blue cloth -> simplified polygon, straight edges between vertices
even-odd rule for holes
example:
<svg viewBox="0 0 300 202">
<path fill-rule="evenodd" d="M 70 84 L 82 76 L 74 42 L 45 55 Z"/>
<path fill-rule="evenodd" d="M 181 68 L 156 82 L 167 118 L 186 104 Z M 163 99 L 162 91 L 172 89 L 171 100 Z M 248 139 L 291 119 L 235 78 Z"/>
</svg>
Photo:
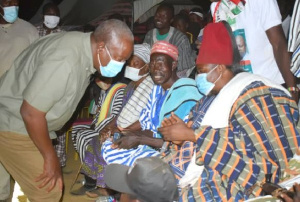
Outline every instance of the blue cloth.
<svg viewBox="0 0 300 202">
<path fill-rule="evenodd" d="M 173 112 L 181 119 L 184 120 L 186 116 L 190 113 L 191 110 L 195 105 L 203 96 L 198 90 L 195 80 L 187 78 L 181 78 L 175 82 L 169 90 L 169 91 L 161 107 L 160 113 L 159 116 L 159 121 L 160 125 L 163 119 L 166 118 L 170 117 L 172 111 Z M 160 133 L 158 137 L 162 137 Z"/>
</svg>

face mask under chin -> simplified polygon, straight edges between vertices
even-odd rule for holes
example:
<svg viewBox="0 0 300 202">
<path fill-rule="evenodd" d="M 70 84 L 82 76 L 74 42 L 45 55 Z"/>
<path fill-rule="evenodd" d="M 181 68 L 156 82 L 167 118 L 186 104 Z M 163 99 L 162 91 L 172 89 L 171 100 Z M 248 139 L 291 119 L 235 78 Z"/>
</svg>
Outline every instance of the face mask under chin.
<svg viewBox="0 0 300 202">
<path fill-rule="evenodd" d="M 144 65 L 144 66 L 139 69 L 133 67 L 127 66 L 126 67 L 124 77 L 131 79 L 133 81 L 137 81 L 144 77 L 148 75 L 148 73 L 147 73 L 143 75 L 139 75 L 141 71 L 141 70 L 145 68 L 147 64 Z"/>
</svg>

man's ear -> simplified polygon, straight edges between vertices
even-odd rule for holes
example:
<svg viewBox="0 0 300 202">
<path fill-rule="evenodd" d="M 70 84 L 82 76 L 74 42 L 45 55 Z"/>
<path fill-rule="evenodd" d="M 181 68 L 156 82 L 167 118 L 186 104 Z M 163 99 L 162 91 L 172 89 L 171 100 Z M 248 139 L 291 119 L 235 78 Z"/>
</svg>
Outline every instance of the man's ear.
<svg viewBox="0 0 300 202">
<path fill-rule="evenodd" d="M 227 69 L 226 66 L 227 65 L 221 64 L 216 67 L 218 68 L 216 68 L 219 73 L 222 73 Z"/>
<path fill-rule="evenodd" d="M 99 41 L 101 42 L 97 43 L 97 51 L 100 52 L 104 50 L 105 50 L 105 43 L 103 41 Z"/>
<path fill-rule="evenodd" d="M 173 61 L 172 64 L 172 71 L 176 70 L 178 62 L 177 61 Z"/>
</svg>

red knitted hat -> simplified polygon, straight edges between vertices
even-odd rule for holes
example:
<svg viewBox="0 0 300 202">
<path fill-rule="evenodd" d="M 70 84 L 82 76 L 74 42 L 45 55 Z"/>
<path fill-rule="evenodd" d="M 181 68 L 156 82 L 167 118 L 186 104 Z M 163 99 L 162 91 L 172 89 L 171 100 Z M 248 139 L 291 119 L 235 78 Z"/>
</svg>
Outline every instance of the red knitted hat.
<svg viewBox="0 0 300 202">
<path fill-rule="evenodd" d="M 178 58 L 179 53 L 178 52 L 178 48 L 175 46 L 165 41 L 157 41 L 157 42 L 153 44 L 151 51 L 151 52 L 150 56 L 151 55 L 154 53 L 162 53 L 168 55 L 174 59 L 175 60 L 179 59 Z"/>
<path fill-rule="evenodd" d="M 206 26 L 204 30 L 203 36 L 203 40 L 201 45 L 197 59 L 196 64 L 218 64 L 231 65 L 233 62 L 233 49 L 230 35 L 225 26 L 222 22 L 218 22 L 220 23 L 211 23 Z"/>
</svg>

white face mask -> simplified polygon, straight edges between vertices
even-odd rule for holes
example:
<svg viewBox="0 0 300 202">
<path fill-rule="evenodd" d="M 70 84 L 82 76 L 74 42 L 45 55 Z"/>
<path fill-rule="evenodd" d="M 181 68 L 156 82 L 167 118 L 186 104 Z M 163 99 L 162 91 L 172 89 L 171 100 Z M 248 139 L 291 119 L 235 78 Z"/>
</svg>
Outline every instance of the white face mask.
<svg viewBox="0 0 300 202">
<path fill-rule="evenodd" d="M 145 64 L 141 69 L 133 68 L 135 67 L 126 66 L 125 73 L 124 72 L 124 77 L 131 79 L 133 81 L 137 81 L 144 77 L 148 75 L 149 74 L 139 75 L 140 71 L 148 64 Z"/>
<path fill-rule="evenodd" d="M 45 26 L 49 28 L 49 29 L 53 29 L 53 28 L 57 27 L 58 24 L 60 20 L 60 17 L 51 15 L 45 15 L 44 18 L 44 22 Z"/>
</svg>

